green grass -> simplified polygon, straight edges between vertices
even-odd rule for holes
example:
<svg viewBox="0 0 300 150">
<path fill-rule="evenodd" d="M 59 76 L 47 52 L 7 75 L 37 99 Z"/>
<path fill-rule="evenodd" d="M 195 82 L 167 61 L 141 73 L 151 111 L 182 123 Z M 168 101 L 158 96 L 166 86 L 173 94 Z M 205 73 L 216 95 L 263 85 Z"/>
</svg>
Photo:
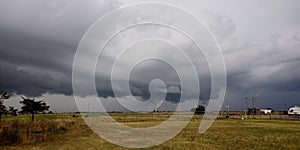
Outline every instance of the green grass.
<svg viewBox="0 0 300 150">
<path fill-rule="evenodd" d="M 199 125 L 202 117 L 200 116 L 194 116 L 194 117 L 184 130 L 181 131 L 177 136 L 163 144 L 148 149 L 231 149 L 300 149 L 300 121 L 272 120 L 250 120 L 228 119 L 217 119 L 211 127 L 203 134 L 198 134 Z M 41 114 L 36 117 L 38 121 L 50 121 L 71 119 L 76 122 L 73 126 L 67 127 L 66 132 L 60 133 L 56 133 L 55 138 L 44 142 L 39 142 L 28 144 L 25 143 L 12 146 L 0 147 L 0 149 L 47 149 L 51 150 L 70 149 L 126 149 L 110 143 L 100 138 L 88 128 L 80 117 L 74 119 L 71 114 L 61 114 L 45 115 Z M 126 125 L 136 127 L 146 127 L 155 125 L 167 119 L 171 115 L 167 113 L 165 114 L 121 114 L 111 114 L 116 120 L 125 124 Z M 15 119 L 26 119 L 30 120 L 30 116 L 26 115 L 20 115 L 16 117 L 3 117 L 3 121 L 1 125 L 5 122 L 9 122 Z"/>
</svg>

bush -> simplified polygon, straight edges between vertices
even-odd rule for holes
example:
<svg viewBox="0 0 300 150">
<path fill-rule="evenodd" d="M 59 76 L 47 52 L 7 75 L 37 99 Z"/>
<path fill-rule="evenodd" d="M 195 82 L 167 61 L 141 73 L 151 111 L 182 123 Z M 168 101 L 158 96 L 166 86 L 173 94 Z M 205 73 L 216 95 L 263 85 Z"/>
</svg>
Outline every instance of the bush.
<svg viewBox="0 0 300 150">
<path fill-rule="evenodd" d="M 194 113 L 197 114 L 204 114 L 205 112 L 205 107 L 201 105 L 200 105 L 195 109 Z"/>
</svg>

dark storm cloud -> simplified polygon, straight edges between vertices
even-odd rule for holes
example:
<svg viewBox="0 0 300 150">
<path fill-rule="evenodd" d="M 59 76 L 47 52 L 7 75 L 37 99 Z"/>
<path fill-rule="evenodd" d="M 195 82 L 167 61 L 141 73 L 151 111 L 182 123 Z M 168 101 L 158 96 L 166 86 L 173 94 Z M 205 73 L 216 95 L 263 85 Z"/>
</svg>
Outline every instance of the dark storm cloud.
<svg viewBox="0 0 300 150">
<path fill-rule="evenodd" d="M 73 58 L 74 53 L 77 46 L 75 42 L 73 45 L 59 41 L 55 41 L 47 39 L 43 39 L 41 38 L 28 35 L 24 35 L 24 34 L 9 30 L 4 31 L 0 29 L 0 33 L 1 35 L 0 39 L 1 45 L 1 60 L 12 63 L 19 66 L 32 67 L 36 66 L 43 70 L 43 69 L 51 71 L 70 72 L 72 63 L 70 62 Z"/>
<path fill-rule="evenodd" d="M 72 95 L 72 89 L 71 79 L 72 75 L 72 65 L 75 52 L 81 38 L 90 25 L 102 16 L 109 11 L 119 7 L 120 3 L 116 1 L 92 1 L 88 2 L 54 1 L 49 1 L 43 2 L 37 1 L 26 1 L 22 2 L 22 8 L 20 2 L 14 1 L 1 1 L 0 25 L 1 61 L 1 71 L 0 78 L 4 88 L 13 93 L 36 97 L 46 93 Z M 98 95 L 104 97 L 113 97 L 114 95 L 111 86 L 110 77 L 101 75 L 96 77 L 96 82 Z M 142 97 L 146 99 L 150 96 L 148 86 L 151 81 L 140 81 L 134 80 L 130 87 L 133 95 Z M 112 62 L 110 56 L 102 59 L 102 61 L 106 59 L 108 64 Z M 155 77 L 163 76 L 168 76 L 157 72 Z M 167 94 L 168 101 L 170 96 L 175 94 Z M 153 79 L 153 73 L 148 75 Z M 30 5 L 34 2 L 36 5 Z M 180 98 L 177 95 L 176 99 Z"/>
<path fill-rule="evenodd" d="M 22 94 L 30 96 L 39 96 L 44 93 L 58 93 L 71 94 L 70 84 L 71 66 L 71 62 L 65 60 L 72 60 L 73 54 L 76 47 L 68 44 L 30 36 L 12 31 L 4 31 L 0 29 L 1 36 L 0 41 L 1 45 L 0 49 L 1 53 L 0 68 L 1 68 L 0 81 L 6 89 L 17 94 Z"/>
<path fill-rule="evenodd" d="M 99 1 L 95 0 L 87 2 L 81 1 L 36 1 L 27 0 L 25 1 L 0 1 L 0 66 L 1 70 L 0 77 L 0 81 L 5 89 L 17 94 L 22 94 L 30 96 L 39 96 L 44 93 L 59 93 L 68 95 L 72 94 L 71 80 L 72 74 L 72 64 L 77 46 L 81 38 L 90 25 L 102 16 L 109 11 L 119 7 L 120 3 L 117 1 Z"/>
<path fill-rule="evenodd" d="M 32 71 L 28 71 L 24 70 L 17 66 L 12 64 L 8 64 L 7 62 L 0 61 L 1 65 L 0 67 L 1 75 L 1 82 L 4 88 L 9 91 L 13 93 L 20 94 L 22 94 L 30 96 L 39 96 L 44 93 L 58 93 L 71 94 L 71 90 L 69 86 L 70 79 L 69 78 L 66 74 L 56 73 L 52 72 L 50 73 L 39 71 L 36 72 Z"/>
<path fill-rule="evenodd" d="M 300 85 L 299 69 L 300 63 L 300 53 L 299 6 L 298 2 L 278 1 L 275 5 L 268 2 L 262 2 L 258 5 L 246 2 L 240 5 L 235 5 L 235 2 L 205 2 L 204 6 L 202 1 L 198 5 L 184 4 L 197 14 L 204 22 L 215 36 L 219 43 L 223 53 L 227 69 L 227 81 L 228 85 L 226 97 L 228 101 L 254 96 L 260 97 L 259 105 L 264 106 L 271 104 L 280 107 L 282 103 L 295 104 L 299 101 Z M 94 22 L 109 11 L 120 7 L 122 3 L 118 1 L 107 0 L 99 1 L 94 0 L 90 1 L 27 0 L 22 1 L 12 0 L 1 0 L 0 5 L 0 82 L 3 88 L 13 93 L 36 97 L 45 93 L 52 94 L 72 95 L 72 65 L 76 49 L 84 33 Z M 133 74 L 130 79 L 130 89 L 133 95 L 146 99 L 150 97 L 149 84 L 151 80 L 159 78 L 165 81 L 168 91 L 166 100 L 177 102 L 181 94 L 175 91 L 179 89 L 179 82 L 176 74 L 161 65 L 149 65 L 144 71 L 142 67 Z M 96 78 L 97 89 L 99 96 L 111 99 L 115 96 L 112 90 L 110 77 L 102 72 L 110 72 L 106 67 L 113 62 L 114 55 L 108 52 L 101 60 L 105 63 L 98 70 L 99 74 Z M 210 80 L 208 67 L 205 63 L 196 65 L 202 69 L 199 76 L 201 88 L 200 99 L 209 100 L 210 90 Z M 134 30 L 134 34 L 155 32 L 154 31 Z M 239 12 L 244 9 L 248 15 Z M 233 104 L 238 108 L 241 104 Z M 183 68 L 187 64 L 180 64 Z M 173 36 L 166 34 L 168 38 Z M 194 59 L 203 59 L 198 57 Z"/>
</svg>

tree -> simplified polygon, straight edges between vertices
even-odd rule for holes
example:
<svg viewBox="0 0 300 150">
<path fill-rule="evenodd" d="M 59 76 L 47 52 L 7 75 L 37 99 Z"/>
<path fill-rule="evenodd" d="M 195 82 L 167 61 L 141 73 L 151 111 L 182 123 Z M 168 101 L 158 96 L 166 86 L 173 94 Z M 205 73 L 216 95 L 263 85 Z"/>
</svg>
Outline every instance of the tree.
<svg viewBox="0 0 300 150">
<path fill-rule="evenodd" d="M 47 105 L 44 101 L 40 100 L 42 101 L 35 101 L 35 99 L 31 99 L 22 97 L 20 97 L 24 100 L 19 102 L 24 105 L 21 108 L 20 114 L 21 113 L 30 113 L 32 115 L 31 120 L 34 121 L 34 115 L 39 112 L 43 112 L 50 109 L 48 108 L 51 106 L 47 106 Z"/>
<path fill-rule="evenodd" d="M 8 114 L 12 115 L 13 116 L 17 116 L 18 109 L 16 109 L 12 106 L 10 106 L 8 110 Z"/>
<path fill-rule="evenodd" d="M 9 99 L 10 96 L 8 95 L 7 91 L 1 90 L 0 91 L 0 120 L 1 122 L 1 118 L 2 114 L 6 113 L 7 109 L 6 111 L 6 106 L 4 104 L 4 99 Z"/>
<path fill-rule="evenodd" d="M 205 107 L 201 105 L 198 105 L 198 107 L 194 109 L 195 114 L 204 114 L 205 112 Z"/>
</svg>

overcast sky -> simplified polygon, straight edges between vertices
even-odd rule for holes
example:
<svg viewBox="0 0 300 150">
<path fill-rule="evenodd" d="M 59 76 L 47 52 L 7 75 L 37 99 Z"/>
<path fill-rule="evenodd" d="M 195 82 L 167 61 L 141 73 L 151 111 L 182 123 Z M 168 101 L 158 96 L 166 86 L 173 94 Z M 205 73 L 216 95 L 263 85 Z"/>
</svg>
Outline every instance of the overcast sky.
<svg viewBox="0 0 300 150">
<path fill-rule="evenodd" d="M 300 105 L 300 1 L 296 0 L 274 0 L 270 1 L 254 0 L 241 1 L 237 0 L 221 1 L 213 1 L 209 0 L 203 1 L 195 0 L 183 1 L 175 0 L 165 1 L 159 1 L 179 6 L 191 12 L 205 24 L 216 38 L 225 59 L 227 75 L 227 88 L 224 106 L 229 104 L 231 108 L 236 110 L 245 108 L 244 97 L 256 97 L 255 105 L 259 108 L 271 107 L 278 110 L 295 105 Z M 20 95 L 46 100 L 54 112 L 77 111 L 73 96 L 72 83 L 72 66 L 76 50 L 83 35 L 92 24 L 104 15 L 111 11 L 141 1 L 93 0 L 88 1 L 80 0 L 76 1 L 70 0 L 25 0 L 21 1 L 13 0 L 0 0 L 0 77 L 1 89 L 7 90 L 14 95 L 6 104 L 19 107 Z M 210 99 L 210 80 L 209 68 L 203 55 L 194 54 L 193 46 L 178 33 L 167 29 L 153 26 L 131 28 L 116 37 L 104 51 L 102 57 L 99 57 L 96 69 L 96 85 L 99 97 L 106 99 L 108 110 L 123 110 L 116 101 L 110 82 L 110 72 L 114 61 L 122 48 L 134 37 L 138 39 L 150 34 L 153 36 L 160 35 L 160 38 L 177 41 L 188 50 L 190 55 L 195 57 L 203 63 L 196 64 L 201 86 L 200 98 L 201 104 Z M 150 98 L 149 83 L 156 78 L 164 81 L 163 89 L 156 89 L 158 93 L 167 93 L 165 105 L 160 108 L 169 109 L 174 107 L 180 96 L 180 82 L 177 74 L 171 66 L 159 61 L 145 61 L 136 66 L 131 73 L 129 82 L 131 93 L 141 100 Z M 118 70 L 117 80 L 122 81 L 127 79 L 122 69 L 140 54 L 138 50 L 142 49 L 151 51 L 151 55 L 156 55 L 167 58 L 171 56 L 177 58 L 182 70 L 188 70 L 191 66 L 181 61 L 181 54 L 172 51 L 172 47 L 162 44 L 145 43 L 144 45 L 132 47 L 132 53 L 125 53 L 123 59 L 120 59 L 122 65 L 113 69 Z M 124 101 L 128 100 L 128 95 L 124 93 L 118 97 Z M 83 106 L 93 111 L 93 106 L 89 104 Z M 103 34 L 98 40 L 103 40 L 107 34 Z M 96 95 L 86 95 L 86 100 Z M 107 32 L 113 30 L 108 24 Z M 190 96 L 184 102 L 188 104 Z M 127 18 L 124 13 L 124 20 L 133 18 Z"/>
</svg>

